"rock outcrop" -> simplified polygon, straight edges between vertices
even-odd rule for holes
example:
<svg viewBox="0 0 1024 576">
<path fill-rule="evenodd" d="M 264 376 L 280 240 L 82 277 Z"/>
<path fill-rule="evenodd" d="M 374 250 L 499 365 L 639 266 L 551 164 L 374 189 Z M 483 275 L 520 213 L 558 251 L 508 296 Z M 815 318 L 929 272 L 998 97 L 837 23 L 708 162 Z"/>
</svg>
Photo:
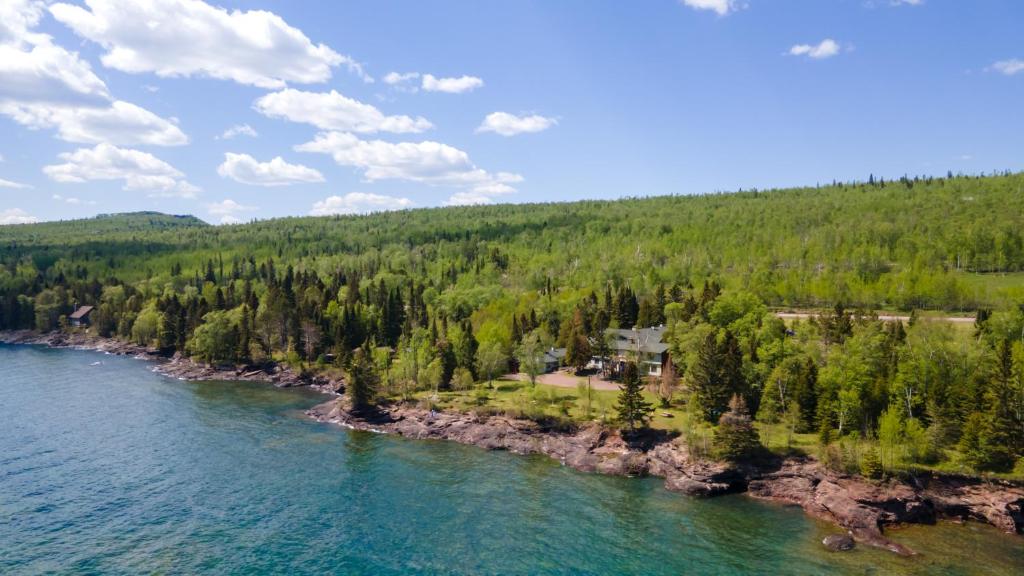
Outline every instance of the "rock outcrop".
<svg viewBox="0 0 1024 576">
<path fill-rule="evenodd" d="M 522 454 L 544 454 L 580 471 L 625 476 L 663 476 L 667 489 L 695 496 L 709 496 L 742 491 L 756 498 L 802 507 L 808 514 L 846 528 L 850 539 L 907 556 L 914 552 L 884 536 L 885 526 L 909 523 L 934 523 L 939 517 L 983 521 L 1011 533 L 1024 532 L 1024 488 L 1010 484 L 935 476 L 877 483 L 830 471 L 813 458 L 803 457 L 738 465 L 692 458 L 682 442 L 669 436 L 626 439 L 617 432 L 592 423 L 573 431 L 548 430 L 535 422 L 507 417 L 430 411 L 405 405 L 386 406 L 366 416 L 349 413 L 342 399 L 334 399 L 310 409 L 306 414 L 320 421 L 339 424 L 353 429 L 396 434 L 411 438 L 449 440 L 493 450 L 505 450 Z M 845 537 L 831 542 L 838 549 L 848 549 Z"/>
</svg>

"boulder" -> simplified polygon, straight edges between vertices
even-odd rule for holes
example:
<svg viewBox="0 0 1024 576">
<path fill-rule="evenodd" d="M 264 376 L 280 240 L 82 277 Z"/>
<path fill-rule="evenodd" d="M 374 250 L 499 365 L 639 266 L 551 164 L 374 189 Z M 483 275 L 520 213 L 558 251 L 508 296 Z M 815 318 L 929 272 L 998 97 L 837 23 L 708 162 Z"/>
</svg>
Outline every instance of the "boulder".
<svg viewBox="0 0 1024 576">
<path fill-rule="evenodd" d="M 828 536 L 827 536 L 822 540 L 822 544 L 829 550 L 835 552 L 852 550 L 855 545 L 855 540 L 850 534 L 833 534 Z"/>
</svg>

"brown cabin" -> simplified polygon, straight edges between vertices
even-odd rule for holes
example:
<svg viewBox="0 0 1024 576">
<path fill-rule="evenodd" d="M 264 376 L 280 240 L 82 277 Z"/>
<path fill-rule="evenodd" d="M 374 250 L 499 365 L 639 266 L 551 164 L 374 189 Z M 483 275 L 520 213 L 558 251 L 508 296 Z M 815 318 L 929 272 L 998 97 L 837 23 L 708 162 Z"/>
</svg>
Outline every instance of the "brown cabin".
<svg viewBox="0 0 1024 576">
<path fill-rule="evenodd" d="M 94 306 L 80 306 L 69 317 L 69 319 L 71 326 L 88 326 L 90 322 L 89 317 L 94 310 Z"/>
</svg>

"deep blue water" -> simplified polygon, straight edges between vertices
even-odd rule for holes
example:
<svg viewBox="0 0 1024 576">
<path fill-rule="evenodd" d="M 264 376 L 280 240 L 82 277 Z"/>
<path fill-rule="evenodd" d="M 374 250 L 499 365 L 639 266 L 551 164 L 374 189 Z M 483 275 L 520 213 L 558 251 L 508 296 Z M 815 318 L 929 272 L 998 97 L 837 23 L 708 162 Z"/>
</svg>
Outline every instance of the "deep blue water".
<svg viewBox="0 0 1024 576">
<path fill-rule="evenodd" d="M 924 553 L 913 560 L 861 548 L 849 554 L 826 553 L 818 542 L 835 528 L 809 520 L 798 510 L 757 502 L 742 496 L 700 500 L 667 493 L 656 479 L 622 479 L 577 473 L 543 457 L 524 457 L 442 442 L 425 442 L 347 431 L 306 420 L 301 411 L 323 399 L 316 394 L 249 383 L 190 383 L 155 375 L 145 362 L 90 352 L 0 345 L 0 574 L 197 574 L 827 574 L 1024 574 L 1023 540 L 980 526 L 941 526 L 902 530 L 896 537 Z"/>
</svg>

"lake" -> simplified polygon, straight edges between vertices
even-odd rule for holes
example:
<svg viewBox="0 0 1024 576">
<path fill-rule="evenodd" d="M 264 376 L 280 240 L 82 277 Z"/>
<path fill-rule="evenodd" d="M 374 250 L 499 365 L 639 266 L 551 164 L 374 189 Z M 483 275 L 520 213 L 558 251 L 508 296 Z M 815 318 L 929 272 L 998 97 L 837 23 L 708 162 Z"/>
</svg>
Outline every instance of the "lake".
<svg viewBox="0 0 1024 576">
<path fill-rule="evenodd" d="M 888 574 L 1024 574 L 1024 539 L 977 524 L 906 528 L 889 534 L 922 554 L 910 559 L 861 547 L 849 553 L 829 553 L 820 544 L 821 537 L 839 530 L 806 517 L 800 510 L 755 501 L 741 495 L 704 500 L 668 493 L 657 479 L 613 478 L 574 472 L 543 456 L 525 457 L 443 442 L 409 440 L 341 429 L 307 420 L 301 412 L 324 398 L 306 390 L 279 390 L 265 384 L 179 381 L 153 373 L 147 362 L 92 352 L 0 345 L 0 574 L 262 574 Z"/>
</svg>

